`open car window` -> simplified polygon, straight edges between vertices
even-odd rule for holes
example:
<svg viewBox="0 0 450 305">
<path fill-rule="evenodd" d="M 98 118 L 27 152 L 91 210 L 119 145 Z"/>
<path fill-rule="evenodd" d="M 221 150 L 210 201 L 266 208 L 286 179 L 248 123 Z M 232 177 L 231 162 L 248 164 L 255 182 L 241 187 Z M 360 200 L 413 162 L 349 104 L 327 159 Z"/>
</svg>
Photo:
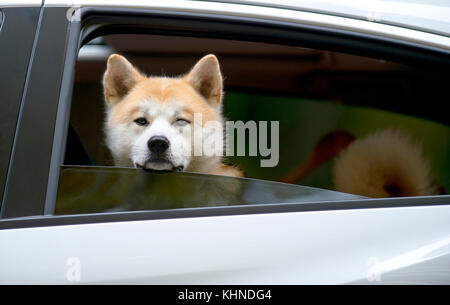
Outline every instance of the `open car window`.
<svg viewBox="0 0 450 305">
<path fill-rule="evenodd" d="M 349 143 L 387 130 L 394 140 L 408 134 L 419 149 L 423 149 L 424 162 L 429 162 L 433 182 L 431 194 L 444 194 L 450 187 L 448 155 L 449 149 L 450 129 L 446 124 L 446 115 L 432 107 L 420 106 L 424 99 L 436 100 L 444 88 L 444 79 L 429 70 L 396 62 L 318 49 L 245 41 L 143 34 L 115 34 L 97 38 L 82 47 L 78 57 L 65 159 L 65 166 L 80 165 L 124 167 L 115 161 L 106 140 L 105 109 L 104 90 L 101 83 L 108 59 L 113 54 L 119 54 L 147 75 L 156 76 L 178 77 L 187 71 L 205 54 L 216 54 L 224 77 L 223 116 L 227 123 L 240 122 L 250 128 L 241 133 L 241 143 L 238 134 L 226 146 L 235 149 L 225 160 L 242 170 L 247 178 L 284 182 L 320 189 L 313 197 L 298 198 L 286 197 L 293 203 L 309 200 L 317 202 L 330 200 L 327 190 L 351 193 L 365 197 L 354 188 L 349 190 L 336 188 L 335 170 L 336 160 Z M 353 165 L 364 162 L 376 168 L 380 164 L 370 157 L 362 161 L 356 152 L 341 172 L 344 177 L 351 174 Z M 405 193 L 397 188 L 395 179 L 385 186 L 387 192 L 378 197 L 418 196 L 426 193 L 415 192 Z M 408 150 L 401 150 L 393 155 L 401 164 L 397 169 L 401 176 L 408 170 L 403 165 L 416 167 L 409 159 Z M 269 154 L 261 155 L 260 136 L 268 135 Z M 62 183 L 58 192 L 58 200 L 64 197 L 64 192 L 74 195 L 72 190 Z M 398 146 L 391 146 L 387 140 L 383 154 L 396 151 Z M 64 167 L 62 178 L 65 182 L 74 172 Z M 225 204 L 218 195 L 207 204 Z M 257 201 L 234 200 L 232 204 L 253 204 Z M 153 179 L 166 181 L 165 175 L 156 175 Z M 93 167 L 93 176 L 105 175 Z M 222 182 L 221 178 L 212 176 L 211 181 Z M 147 196 L 158 196 L 158 188 Z M 262 165 L 269 160 L 275 161 L 268 166 Z M 280 184 L 265 182 L 268 187 Z M 365 184 L 374 183 L 369 176 Z M 337 196 L 335 200 L 353 198 Z M 267 129 L 259 129 L 265 122 Z M 107 183 L 100 189 L 107 191 Z M 262 201 L 275 204 L 276 200 Z M 369 144 L 365 151 L 371 153 Z M 394 130 L 401 130 L 399 137 Z M 82 188 L 77 188 L 78 193 L 82 194 Z M 120 176 L 119 169 L 113 173 Z M 128 132 L 126 138 L 133 137 Z"/>
</svg>

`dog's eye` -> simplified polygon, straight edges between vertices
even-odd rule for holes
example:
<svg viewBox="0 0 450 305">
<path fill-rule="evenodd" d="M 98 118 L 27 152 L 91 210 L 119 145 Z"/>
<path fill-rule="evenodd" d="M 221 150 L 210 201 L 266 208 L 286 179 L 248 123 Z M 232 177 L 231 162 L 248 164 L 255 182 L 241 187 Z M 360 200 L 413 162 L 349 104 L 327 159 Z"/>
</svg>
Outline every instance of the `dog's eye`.
<svg viewBox="0 0 450 305">
<path fill-rule="evenodd" d="M 175 120 L 174 124 L 181 126 L 182 126 L 192 123 L 189 120 L 181 118 L 179 118 Z"/>
<path fill-rule="evenodd" d="M 135 119 L 134 121 L 137 125 L 141 126 L 145 126 L 149 124 L 149 123 L 146 118 L 137 118 L 139 119 Z"/>
</svg>

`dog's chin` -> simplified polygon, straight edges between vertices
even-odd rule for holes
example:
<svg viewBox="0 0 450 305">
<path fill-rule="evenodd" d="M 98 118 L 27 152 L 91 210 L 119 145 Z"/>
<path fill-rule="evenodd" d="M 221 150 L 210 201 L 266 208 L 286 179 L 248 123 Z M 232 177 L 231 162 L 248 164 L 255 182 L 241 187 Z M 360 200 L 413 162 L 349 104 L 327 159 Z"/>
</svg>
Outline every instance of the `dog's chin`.
<svg viewBox="0 0 450 305">
<path fill-rule="evenodd" d="M 180 172 L 184 170 L 184 166 L 176 166 L 171 162 L 168 160 L 148 160 L 142 165 L 138 163 L 135 163 L 135 167 L 149 171 L 156 172 Z"/>
</svg>

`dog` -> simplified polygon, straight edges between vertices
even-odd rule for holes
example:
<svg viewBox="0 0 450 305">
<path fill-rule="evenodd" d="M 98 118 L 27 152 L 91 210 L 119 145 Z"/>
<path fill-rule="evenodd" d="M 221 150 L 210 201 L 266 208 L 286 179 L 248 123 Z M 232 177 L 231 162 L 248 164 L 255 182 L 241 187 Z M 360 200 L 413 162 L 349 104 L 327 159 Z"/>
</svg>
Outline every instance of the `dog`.
<svg viewBox="0 0 450 305">
<path fill-rule="evenodd" d="M 222 129 L 225 120 L 222 114 L 223 80 L 218 60 L 214 54 L 207 55 L 200 59 L 188 73 L 182 76 L 173 78 L 165 77 L 148 77 L 141 72 L 124 57 L 114 53 L 107 59 L 107 67 L 103 77 L 103 84 L 106 113 L 104 128 L 107 146 L 112 154 L 115 166 L 133 167 L 154 171 L 185 171 L 239 177 L 243 176 L 242 170 L 223 162 L 223 143 L 214 146 L 212 154 L 195 154 L 214 135 L 224 139 L 222 130 L 211 133 L 205 126 L 210 122 L 215 122 Z M 197 127 L 201 134 L 194 134 Z M 196 120 L 196 116 L 202 119 Z"/>
<path fill-rule="evenodd" d="M 387 128 L 370 134 L 354 141 L 338 155 L 334 163 L 333 172 L 333 178 L 335 189 L 341 192 L 356 194 L 374 198 L 397 197 L 439 195 L 446 191 L 434 181 L 429 160 L 424 155 L 420 143 L 413 139 L 411 135 L 404 130 L 392 128 Z"/>
<path fill-rule="evenodd" d="M 445 189 L 436 182 L 433 178 L 429 161 L 423 154 L 421 145 L 406 131 L 393 128 L 387 128 L 369 134 L 361 138 L 356 138 L 348 132 L 339 130 L 327 134 L 319 140 L 310 156 L 298 167 L 280 181 L 287 183 L 296 183 L 322 164 L 334 159 L 332 174 L 334 187 L 336 191 L 374 198 L 438 195 L 445 194 Z"/>
</svg>

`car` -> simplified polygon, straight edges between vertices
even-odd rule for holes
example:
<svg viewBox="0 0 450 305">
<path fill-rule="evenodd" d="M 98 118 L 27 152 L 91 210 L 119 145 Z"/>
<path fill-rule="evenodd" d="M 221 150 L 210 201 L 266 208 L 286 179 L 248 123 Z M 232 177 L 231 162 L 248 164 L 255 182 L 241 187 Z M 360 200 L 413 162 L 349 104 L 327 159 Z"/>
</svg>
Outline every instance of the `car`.
<svg viewBox="0 0 450 305">
<path fill-rule="evenodd" d="M 357 136 L 393 122 L 407 126 L 422 136 L 443 187 L 450 186 L 450 130 L 447 111 L 450 52 L 450 7 L 440 1 L 398 1 L 374 7 L 349 1 L 236 1 L 153 1 L 81 0 L 76 2 L 63 0 L 0 0 L 0 100 L 1 126 L 0 166 L 1 211 L 0 218 L 0 284 L 7 284 L 285 284 L 450 284 L 450 195 L 379 198 L 375 199 L 334 191 L 329 178 L 331 163 L 327 163 L 298 184 L 276 182 L 305 157 L 322 135 L 336 127 L 352 130 Z M 213 51 L 219 55 L 226 77 L 225 113 L 233 120 L 280 121 L 281 150 L 279 166 L 266 169 L 259 167 L 260 158 L 234 156 L 230 159 L 248 173 L 247 179 L 185 172 L 164 174 L 107 165 L 107 151 L 101 147 L 103 114 L 101 79 L 107 57 L 113 52 L 126 53 L 147 72 L 176 74 L 186 70 L 200 54 Z M 298 95 L 306 99 L 298 108 L 291 97 Z M 249 111 L 249 103 L 259 103 L 255 111 Z M 316 99 L 334 100 L 328 104 Z"/>
</svg>

